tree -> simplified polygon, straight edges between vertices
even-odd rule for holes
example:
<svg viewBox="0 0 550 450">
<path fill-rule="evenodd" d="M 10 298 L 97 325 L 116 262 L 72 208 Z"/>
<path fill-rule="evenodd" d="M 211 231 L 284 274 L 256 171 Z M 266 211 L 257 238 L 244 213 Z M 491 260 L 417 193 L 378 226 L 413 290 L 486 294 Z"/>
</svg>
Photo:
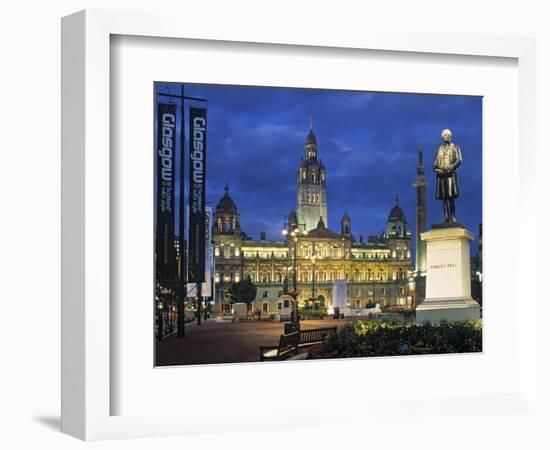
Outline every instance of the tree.
<svg viewBox="0 0 550 450">
<path fill-rule="evenodd" d="M 247 278 L 235 283 L 234 282 L 228 292 L 229 297 L 232 303 L 242 302 L 243 303 L 250 304 L 256 297 L 257 289 L 256 287 L 249 277 Z"/>
</svg>

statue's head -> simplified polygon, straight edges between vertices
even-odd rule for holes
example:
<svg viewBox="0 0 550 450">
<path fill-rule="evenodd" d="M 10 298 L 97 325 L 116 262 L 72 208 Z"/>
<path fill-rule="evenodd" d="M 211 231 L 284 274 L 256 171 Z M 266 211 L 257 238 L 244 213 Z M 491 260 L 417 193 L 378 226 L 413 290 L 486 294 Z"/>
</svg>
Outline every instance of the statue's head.
<svg viewBox="0 0 550 450">
<path fill-rule="evenodd" d="M 441 134 L 442 138 L 445 142 L 451 142 L 452 137 L 452 133 L 451 130 L 447 129 L 444 129 Z"/>
</svg>

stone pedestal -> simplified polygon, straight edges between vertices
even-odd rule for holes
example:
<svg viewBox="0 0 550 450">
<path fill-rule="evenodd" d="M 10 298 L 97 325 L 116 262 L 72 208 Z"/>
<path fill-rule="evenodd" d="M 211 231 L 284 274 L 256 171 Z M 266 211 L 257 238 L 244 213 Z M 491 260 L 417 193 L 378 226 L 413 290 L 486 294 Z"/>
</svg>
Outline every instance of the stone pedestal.
<svg viewBox="0 0 550 450">
<path fill-rule="evenodd" d="M 450 224 L 448 225 L 433 225 L 431 230 L 421 234 L 422 240 L 426 242 L 427 263 L 426 272 L 426 298 L 416 309 L 416 320 L 418 324 L 427 321 L 438 323 L 443 319 L 450 321 L 476 320 L 480 318 L 480 306 L 471 296 L 470 251 L 470 242 L 475 238 L 472 233 L 459 224 Z"/>
</svg>

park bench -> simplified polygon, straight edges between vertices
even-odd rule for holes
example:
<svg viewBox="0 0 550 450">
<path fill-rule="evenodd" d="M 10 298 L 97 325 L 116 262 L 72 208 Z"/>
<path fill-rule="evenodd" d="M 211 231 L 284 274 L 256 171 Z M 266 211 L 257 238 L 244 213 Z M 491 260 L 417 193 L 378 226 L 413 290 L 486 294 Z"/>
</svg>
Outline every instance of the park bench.
<svg viewBox="0 0 550 450">
<path fill-rule="evenodd" d="M 305 346 L 313 344 L 320 343 L 324 342 L 327 336 L 331 335 L 336 333 L 337 327 L 333 327 L 321 328 L 316 329 L 302 330 L 300 332 L 299 346 Z"/>
<path fill-rule="evenodd" d="M 300 332 L 293 332 L 295 333 L 284 334 L 280 336 L 279 343 L 277 346 L 260 346 L 260 361 L 279 361 L 285 359 L 290 356 L 298 354 L 298 347 L 300 339 Z"/>
<path fill-rule="evenodd" d="M 281 335 L 278 346 L 260 346 L 260 361 L 280 361 L 288 358 L 291 356 L 297 356 L 299 347 L 302 347 L 324 342 L 327 336 L 331 335 L 336 333 L 337 327 L 330 327 L 326 328 L 303 330 L 291 333 Z"/>
</svg>

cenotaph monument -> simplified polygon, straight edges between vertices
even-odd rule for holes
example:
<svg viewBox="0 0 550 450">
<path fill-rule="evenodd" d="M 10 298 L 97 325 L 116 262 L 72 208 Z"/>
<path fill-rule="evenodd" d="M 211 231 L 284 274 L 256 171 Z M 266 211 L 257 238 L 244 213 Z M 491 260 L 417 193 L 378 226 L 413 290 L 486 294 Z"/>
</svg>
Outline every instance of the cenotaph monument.
<svg viewBox="0 0 550 450">
<path fill-rule="evenodd" d="M 433 169 L 436 175 L 436 199 L 443 201 L 444 223 L 432 225 L 431 230 L 421 233 L 421 238 L 426 244 L 426 289 L 425 300 L 416 307 L 416 320 L 418 324 L 427 321 L 434 323 L 438 323 L 443 319 L 450 322 L 454 321 L 473 320 L 480 318 L 480 306 L 471 296 L 470 251 L 470 244 L 475 235 L 455 220 L 455 199 L 459 196 L 458 175 L 457 170 L 463 160 L 458 145 L 451 142 L 452 132 L 446 128 L 442 133 L 443 142 L 437 152 L 433 165 Z"/>
</svg>

